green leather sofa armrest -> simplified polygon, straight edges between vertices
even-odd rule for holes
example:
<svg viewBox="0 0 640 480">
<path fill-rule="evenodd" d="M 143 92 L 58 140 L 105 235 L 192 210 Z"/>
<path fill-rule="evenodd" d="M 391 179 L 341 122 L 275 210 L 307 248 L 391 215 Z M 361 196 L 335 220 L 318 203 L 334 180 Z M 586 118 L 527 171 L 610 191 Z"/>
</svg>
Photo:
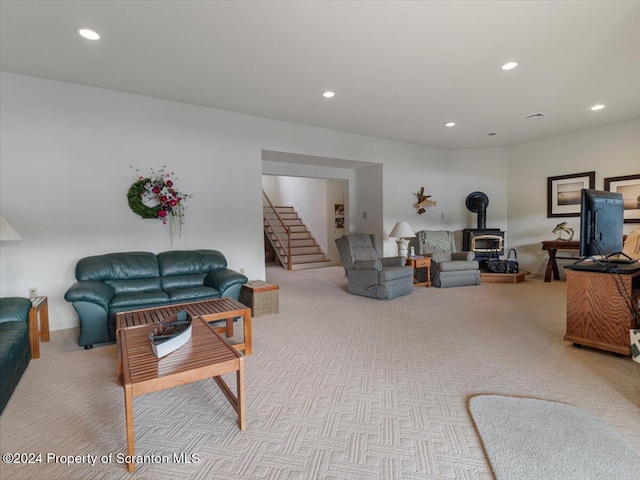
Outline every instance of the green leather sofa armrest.
<svg viewBox="0 0 640 480">
<path fill-rule="evenodd" d="M 106 311 L 108 311 L 110 302 L 115 295 L 113 289 L 105 283 L 100 281 L 80 281 L 69 288 L 65 294 L 65 300 L 71 302 L 78 302 L 82 301 L 94 303 L 102 307 Z"/>
<path fill-rule="evenodd" d="M 29 315 L 32 305 L 31 301 L 28 299 L 20 297 L 5 297 L 0 299 L 0 322 L 11 321 L 19 321 L 28 323 Z"/>
<path fill-rule="evenodd" d="M 234 271 L 230 269 L 220 269 L 208 273 L 204 281 L 204 285 L 217 289 L 221 294 L 221 296 L 225 296 L 225 292 L 236 285 L 241 286 L 248 282 L 248 278 L 246 276 Z M 237 291 L 239 295 L 240 288 L 236 288 Z"/>
</svg>

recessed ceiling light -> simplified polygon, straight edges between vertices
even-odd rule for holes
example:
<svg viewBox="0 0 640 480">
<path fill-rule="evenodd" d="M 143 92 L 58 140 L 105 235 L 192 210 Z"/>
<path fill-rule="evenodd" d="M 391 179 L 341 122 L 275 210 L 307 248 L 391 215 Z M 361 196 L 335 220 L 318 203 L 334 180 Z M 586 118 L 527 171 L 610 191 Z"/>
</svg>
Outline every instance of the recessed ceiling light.
<svg viewBox="0 0 640 480">
<path fill-rule="evenodd" d="M 449 122 L 444 125 L 447 127 L 452 127 L 456 125 L 456 123 L 454 122 Z"/>
<path fill-rule="evenodd" d="M 335 96 L 335 93 L 331 91 L 327 91 L 323 93 L 323 96 L 326 98 L 331 98 Z"/>
<path fill-rule="evenodd" d="M 590 107 L 588 108 L 592 111 L 596 111 L 601 110 L 605 108 L 605 105 L 601 104 L 597 104 Z"/>
<path fill-rule="evenodd" d="M 504 70 L 511 70 L 517 67 L 518 66 L 518 62 L 509 62 L 502 65 L 501 69 Z"/>
<path fill-rule="evenodd" d="M 87 39 L 92 40 L 98 40 L 100 37 L 100 35 L 94 31 L 89 29 L 80 29 L 78 32 L 81 36 Z"/>
</svg>

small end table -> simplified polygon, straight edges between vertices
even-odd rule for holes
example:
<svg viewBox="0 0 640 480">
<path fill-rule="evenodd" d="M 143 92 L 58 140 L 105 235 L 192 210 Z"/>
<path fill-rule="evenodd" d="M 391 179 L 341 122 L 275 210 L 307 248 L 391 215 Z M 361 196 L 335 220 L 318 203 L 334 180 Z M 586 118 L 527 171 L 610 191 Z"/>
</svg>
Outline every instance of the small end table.
<svg viewBox="0 0 640 480">
<path fill-rule="evenodd" d="M 32 306 L 29 313 L 29 329 L 32 359 L 40 358 L 40 341 L 47 342 L 50 340 L 50 335 L 48 313 L 48 299 L 46 296 L 31 298 Z"/>
<path fill-rule="evenodd" d="M 251 308 L 253 318 L 266 315 L 279 313 L 279 285 L 271 284 L 261 280 L 251 280 L 243 285 L 241 291 L 239 299 L 241 303 Z"/>
<path fill-rule="evenodd" d="M 430 272 L 431 264 L 431 257 L 408 257 L 405 264 L 411 266 L 414 270 L 414 280 L 413 278 L 414 287 L 424 286 L 429 287 L 431 286 Z M 420 281 L 417 277 L 417 269 L 426 267 L 426 281 Z"/>
</svg>

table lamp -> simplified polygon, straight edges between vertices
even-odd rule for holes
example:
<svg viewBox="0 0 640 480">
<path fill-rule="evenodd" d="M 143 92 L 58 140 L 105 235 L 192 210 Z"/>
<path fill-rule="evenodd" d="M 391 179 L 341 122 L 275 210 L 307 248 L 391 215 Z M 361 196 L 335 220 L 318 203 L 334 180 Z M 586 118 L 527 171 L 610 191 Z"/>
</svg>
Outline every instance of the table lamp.
<svg viewBox="0 0 640 480">
<path fill-rule="evenodd" d="M 398 246 L 398 256 L 408 257 L 408 247 L 409 241 L 405 238 L 411 238 L 416 236 L 407 222 L 397 222 L 389 234 L 389 238 L 398 238 L 397 242 Z"/>
<path fill-rule="evenodd" d="M 20 235 L 2 215 L 0 215 L 0 241 L 19 240 L 22 238 Z"/>
</svg>

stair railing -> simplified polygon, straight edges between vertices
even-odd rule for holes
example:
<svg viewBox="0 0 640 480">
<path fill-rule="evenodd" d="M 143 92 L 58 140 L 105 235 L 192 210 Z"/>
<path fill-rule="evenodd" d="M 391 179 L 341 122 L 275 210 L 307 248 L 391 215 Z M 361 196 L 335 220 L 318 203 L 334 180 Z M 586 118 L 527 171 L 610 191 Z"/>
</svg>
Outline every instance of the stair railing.
<svg viewBox="0 0 640 480">
<path fill-rule="evenodd" d="M 292 271 L 291 250 L 290 244 L 291 238 L 291 228 L 287 225 L 284 222 L 271 202 L 264 190 L 262 190 L 263 196 L 267 203 L 266 205 L 263 202 L 263 206 L 266 206 L 270 210 L 270 216 L 268 217 L 264 211 L 263 214 L 263 218 L 267 221 L 278 241 L 285 251 L 287 262 L 287 269 Z M 274 224 L 282 228 L 286 235 L 286 243 L 282 238 L 278 229 L 274 228 Z M 275 214 L 275 222 L 273 217 Z"/>
</svg>

